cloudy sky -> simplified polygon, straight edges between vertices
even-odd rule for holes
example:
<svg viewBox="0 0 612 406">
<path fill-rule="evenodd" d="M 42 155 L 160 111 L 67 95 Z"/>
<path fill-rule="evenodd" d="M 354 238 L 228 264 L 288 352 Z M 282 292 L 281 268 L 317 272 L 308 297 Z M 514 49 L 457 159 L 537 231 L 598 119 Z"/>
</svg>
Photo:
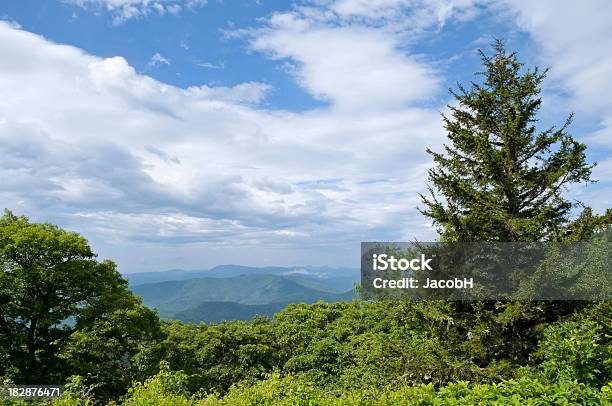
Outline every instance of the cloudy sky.
<svg viewBox="0 0 612 406">
<path fill-rule="evenodd" d="M 0 198 L 3 206 L 37 221 L 49 221 L 85 235 L 102 258 L 116 259 L 122 273 L 176 268 L 199 269 L 221 264 L 358 266 L 359 241 L 435 239 L 430 223 L 417 212 L 418 193 L 425 190 L 425 170 L 432 164 L 424 148 L 438 149 L 444 140 L 440 114 L 450 100 L 447 87 L 473 80 L 472 72 L 479 70 L 478 47 L 486 50 L 493 37 L 504 38 L 526 64 L 552 67 L 543 95 L 542 125 L 561 124 L 571 110 L 577 114 L 570 131 L 589 146 L 589 159 L 599 163 L 594 174 L 599 184 L 571 189 L 567 194 L 601 211 L 612 204 L 612 1 L 338 0 L 289 1 L 245 0 L 8 0 L 0 3 Z"/>
</svg>

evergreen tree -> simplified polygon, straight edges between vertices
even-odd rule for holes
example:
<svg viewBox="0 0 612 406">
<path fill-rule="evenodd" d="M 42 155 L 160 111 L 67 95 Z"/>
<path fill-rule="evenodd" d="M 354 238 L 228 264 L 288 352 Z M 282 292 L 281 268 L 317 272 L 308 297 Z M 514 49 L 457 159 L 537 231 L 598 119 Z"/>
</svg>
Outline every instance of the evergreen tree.
<svg viewBox="0 0 612 406">
<path fill-rule="evenodd" d="M 612 223 L 612 210 L 608 209 L 605 215 L 598 216 L 579 202 L 573 203 L 562 195 L 569 185 L 591 182 L 592 165 L 587 162 L 584 144 L 576 141 L 567 131 L 572 119 L 572 114 L 560 126 L 538 131 L 537 115 L 541 105 L 541 87 L 548 70 L 524 69 L 514 52 L 507 52 L 502 41 L 496 40 L 493 45 L 494 52 L 490 57 L 480 51 L 484 70 L 476 74 L 483 77 L 482 83 L 472 83 L 468 89 L 458 84 L 458 91 L 450 90 L 457 103 L 448 106 L 451 116 L 442 115 L 449 142 L 442 153 L 428 150 L 436 164 L 429 171 L 429 196 L 420 196 L 426 207 L 420 211 L 433 220 L 444 242 L 485 241 L 529 242 L 534 241 L 581 241 L 596 236 L 604 236 Z M 540 324 L 554 321 L 589 303 L 572 301 L 520 302 L 454 302 L 453 318 L 468 324 L 475 318 L 489 320 L 488 329 L 498 339 L 481 359 L 482 364 L 505 358 L 527 364 L 538 341 Z"/>
<path fill-rule="evenodd" d="M 426 207 L 421 212 L 432 219 L 444 241 L 519 241 L 582 240 L 611 222 L 612 211 L 608 210 L 605 216 L 594 216 L 589 208 L 585 208 L 575 221 L 570 218 L 575 209 L 581 207 L 581 203 L 572 203 L 562 195 L 568 185 L 591 182 L 592 165 L 586 163 L 585 144 L 575 141 L 567 131 L 573 117 L 571 114 L 560 128 L 552 127 L 540 132 L 536 128 L 536 116 L 541 105 L 540 90 L 547 73 L 536 68 L 524 71 L 514 52 L 508 53 L 500 40 L 494 42 L 494 52 L 491 57 L 480 52 L 485 71 L 476 74 L 484 76 L 482 84 L 472 83 L 468 90 L 459 84 L 458 91 L 450 90 L 458 104 L 449 107 L 452 115 L 443 117 L 450 144 L 444 146 L 445 154 L 427 150 L 433 157 L 436 166 L 429 170 L 430 197 L 420 196 Z"/>
</svg>

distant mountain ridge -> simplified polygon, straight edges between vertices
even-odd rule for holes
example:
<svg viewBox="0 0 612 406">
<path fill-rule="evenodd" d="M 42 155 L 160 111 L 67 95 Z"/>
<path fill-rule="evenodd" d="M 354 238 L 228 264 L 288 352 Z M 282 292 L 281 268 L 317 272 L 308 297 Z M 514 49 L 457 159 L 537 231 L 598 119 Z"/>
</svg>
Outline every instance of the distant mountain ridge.
<svg viewBox="0 0 612 406">
<path fill-rule="evenodd" d="M 193 322 L 218 322 L 224 320 L 249 319 L 256 315 L 270 316 L 290 303 L 312 303 L 320 300 L 331 302 L 346 300 L 351 301 L 354 295 L 353 288 L 355 277 L 347 272 L 340 275 L 330 275 L 301 268 L 260 268 L 229 266 L 223 266 L 207 271 L 187 271 L 179 273 L 178 277 L 185 279 L 164 280 L 156 282 L 135 284 L 134 279 L 130 279 L 132 292 L 143 297 L 143 301 L 146 305 L 157 309 L 161 317 Z M 136 278 L 136 282 L 155 279 L 147 275 L 143 278 Z M 164 279 L 169 276 L 170 271 L 158 276 Z M 265 270 L 270 270 L 275 273 L 259 273 Z M 186 277 L 203 274 L 207 277 Z"/>
<path fill-rule="evenodd" d="M 340 290 L 347 290 L 352 288 L 354 283 L 360 281 L 359 269 L 347 268 L 317 267 L 306 266 L 302 267 L 254 267 L 238 265 L 219 265 L 210 269 L 198 270 L 188 270 L 178 269 L 154 272 L 146 272 L 128 273 L 123 275 L 128 281 L 131 286 L 135 286 L 150 283 L 184 280 L 205 277 L 213 277 L 218 278 L 252 274 L 299 275 L 329 281 L 331 286 Z"/>
</svg>

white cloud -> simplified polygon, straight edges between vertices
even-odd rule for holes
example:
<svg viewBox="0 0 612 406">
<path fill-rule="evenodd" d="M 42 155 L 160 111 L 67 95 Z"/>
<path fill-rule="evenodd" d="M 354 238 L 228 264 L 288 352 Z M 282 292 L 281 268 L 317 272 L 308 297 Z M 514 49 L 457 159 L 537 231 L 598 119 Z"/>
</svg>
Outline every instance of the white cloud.
<svg viewBox="0 0 612 406">
<path fill-rule="evenodd" d="M 552 67 L 550 77 L 568 94 L 565 98 L 557 100 L 582 117 L 600 127 L 584 139 L 590 147 L 588 151 L 607 158 L 612 150 L 612 104 L 609 99 L 612 91 L 612 42 L 608 39 L 612 38 L 612 2 L 604 0 L 596 0 L 587 2 L 557 1 L 550 0 L 542 1 L 508 0 L 501 2 L 504 6 L 510 6 L 517 25 L 534 39 L 539 48 L 539 55 L 545 65 Z M 583 190 L 581 197 L 588 202 L 592 202 L 601 210 L 612 205 L 612 183 L 609 176 L 610 160 L 605 158 L 594 172 L 593 177 L 601 182 L 598 186 Z"/>
<path fill-rule="evenodd" d="M 283 250 L 294 253 L 294 261 L 313 257 L 304 255 L 305 247 L 336 247 L 335 253 L 346 252 L 346 247 L 357 247 L 361 239 L 391 239 L 406 235 L 432 236 L 415 208 L 429 159 L 424 152 L 425 145 L 436 147 L 443 137 L 437 110 L 404 106 L 400 103 L 427 96 L 422 84 L 414 83 L 415 89 L 400 89 L 400 98 L 389 91 L 390 102 L 381 92 L 364 84 L 361 89 L 387 108 L 360 109 L 361 102 L 352 105 L 342 90 L 320 78 L 307 76 L 312 89 L 329 96 L 341 109 L 334 107 L 296 113 L 257 107 L 271 87 L 262 83 L 244 83 L 231 87 L 196 86 L 184 89 L 168 85 L 136 72 L 123 57 L 100 59 L 73 47 L 55 44 L 37 35 L 0 23 L 0 53 L 6 57 L 0 65 L 0 176 L 5 180 L 0 188 L 0 197 L 6 206 L 80 230 L 103 246 L 113 246 L 111 256 L 130 266 L 145 249 L 137 244 L 159 244 L 152 257 L 167 255 L 152 266 L 169 267 L 178 243 L 193 246 L 192 257 L 200 260 L 215 244 L 247 245 L 249 249 L 235 249 L 231 262 L 274 261 L 272 257 L 252 257 L 255 251 Z M 381 37 L 382 48 L 370 44 L 362 49 L 385 57 L 395 70 L 405 66 L 418 81 L 431 77 L 425 64 L 413 61 L 392 47 L 389 39 Z M 321 62 L 308 55 L 303 61 L 305 71 L 319 72 Z M 345 40 L 345 32 L 332 32 L 330 36 Z M 413 86 L 406 77 L 399 76 L 400 83 Z M 335 65 L 348 67 L 335 55 Z M 355 257 L 346 257 L 343 264 L 354 263 Z M 334 253 L 314 261 L 332 260 Z M 383 78 L 379 85 L 394 86 Z M 428 82 L 435 90 L 435 78 Z"/>
<path fill-rule="evenodd" d="M 330 26 L 327 19 L 313 18 L 310 8 L 299 11 L 275 14 L 269 19 L 267 27 L 250 32 L 252 49 L 266 53 L 274 59 L 287 60 L 292 64 L 292 71 L 300 84 L 311 94 L 320 99 L 330 101 L 334 108 L 345 110 L 382 110 L 404 107 L 408 104 L 433 97 L 439 90 L 438 81 L 433 70 L 425 63 L 399 50 L 400 46 L 395 35 L 385 30 L 369 27 L 348 25 Z"/>
<path fill-rule="evenodd" d="M 404 240 L 433 238 L 433 231 L 416 209 L 419 193 L 425 189 L 426 168 L 432 164 L 424 148 L 439 149 L 444 135 L 437 110 L 443 107 L 421 108 L 422 102 L 441 95 L 439 74 L 424 57 L 412 54 L 409 46 L 427 30 L 438 30 L 454 18 L 463 21 L 474 17 L 481 6 L 470 1 L 319 1 L 265 18 L 259 28 L 239 32 L 254 50 L 284 63 L 307 92 L 330 105 L 299 113 L 265 108 L 265 98 L 273 89 L 266 83 L 250 82 L 229 86 L 194 86 L 183 90 L 138 73 L 122 56 L 102 59 L 73 47 L 55 44 L 41 37 L 0 22 L 0 174 L 0 198 L 8 206 L 80 230 L 111 251 L 121 264 L 155 267 L 204 266 L 222 262 L 281 264 L 280 251 L 290 263 L 356 264 L 359 240 Z M 609 24 L 596 10 L 576 12 L 576 20 L 560 6 L 546 9 L 556 16 L 548 17 L 537 2 L 518 4 L 513 18 L 537 40 L 556 80 L 573 95 L 572 102 L 603 123 L 595 136 L 605 146 L 612 120 L 606 97 L 609 92 L 609 43 L 591 38 L 609 38 Z M 77 0 L 82 7 L 100 6 L 121 20 L 170 11 L 169 5 L 185 7 L 186 2 Z M 557 31 L 577 23 L 589 34 L 566 35 Z M 598 188 L 597 201 L 609 205 L 611 192 Z M 611 165 L 606 160 L 596 171 L 606 177 Z"/>
<path fill-rule="evenodd" d="M 8 24 L 14 28 L 17 29 L 21 29 L 22 27 L 17 21 L 11 20 L 7 15 L 4 15 L 0 16 L 0 21 L 2 21 Z"/>
<path fill-rule="evenodd" d="M 581 106 L 582 110 L 610 113 L 609 95 L 612 91 L 612 83 L 609 79 L 612 68 L 612 42 L 606 40 L 612 37 L 612 3 L 605 0 L 596 0 L 581 4 L 575 2 L 510 0 L 506 2 L 516 11 L 516 20 L 519 27 L 528 32 L 541 49 L 540 56 L 545 62 L 553 66 L 551 73 L 552 77 L 560 81 L 576 98 L 576 106 Z"/>
<path fill-rule="evenodd" d="M 164 57 L 158 52 L 156 52 L 150 59 L 148 63 L 147 64 L 148 67 L 156 67 L 162 65 L 169 65 L 172 63 L 168 59 Z"/>
<path fill-rule="evenodd" d="M 167 13 L 172 14 L 177 14 L 184 9 L 193 9 L 205 5 L 208 0 L 63 0 L 67 3 L 74 4 L 87 10 L 97 10 L 102 9 L 110 12 L 113 16 L 113 23 L 120 24 L 131 19 L 147 17 L 152 14 L 163 15 Z"/>
<path fill-rule="evenodd" d="M 231 102 L 246 103 L 257 103 L 262 102 L 267 94 L 271 90 L 271 86 L 267 84 L 258 82 L 249 82 L 236 85 L 232 87 L 218 86 L 211 87 L 207 86 L 193 86 L 188 88 L 186 92 L 197 97 L 215 100 L 222 100 Z"/>
<path fill-rule="evenodd" d="M 360 0 L 334 0 L 326 2 L 331 10 L 342 19 L 365 19 L 365 22 L 378 22 L 382 20 L 387 23 L 392 22 L 392 27 L 396 29 L 403 29 L 412 31 L 426 29 L 433 26 L 438 28 L 444 26 L 447 21 L 452 18 L 459 21 L 464 21 L 474 18 L 478 13 L 477 3 L 487 3 L 487 1 L 465 0 L 380 0 L 376 1 Z"/>
<path fill-rule="evenodd" d="M 251 49 L 262 52 L 274 59 L 287 62 L 287 68 L 306 91 L 317 98 L 329 102 L 334 109 L 350 111 L 365 111 L 399 109 L 437 97 L 440 92 L 439 73 L 434 70 L 431 63 L 420 56 L 412 54 L 405 48 L 421 36 L 425 30 L 441 28 L 450 19 L 465 21 L 477 17 L 479 10 L 475 0 L 383 0 L 377 1 L 355 0 L 315 0 L 296 7 L 291 11 L 275 13 L 267 19 L 264 27 L 252 30 L 237 30 L 226 32 L 227 36 L 245 36 L 250 38 Z"/>
<path fill-rule="evenodd" d="M 223 62 L 216 64 L 208 62 L 201 62 L 196 64 L 196 65 L 204 68 L 215 69 L 224 69 L 224 67 L 225 67 Z"/>
</svg>

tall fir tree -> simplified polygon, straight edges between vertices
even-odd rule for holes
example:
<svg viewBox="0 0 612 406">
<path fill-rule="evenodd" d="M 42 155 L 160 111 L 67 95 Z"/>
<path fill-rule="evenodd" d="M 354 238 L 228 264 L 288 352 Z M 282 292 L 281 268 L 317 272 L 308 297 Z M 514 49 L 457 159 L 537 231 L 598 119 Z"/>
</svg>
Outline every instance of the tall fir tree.
<svg viewBox="0 0 612 406">
<path fill-rule="evenodd" d="M 442 115 L 450 143 L 444 146 L 445 154 L 427 150 L 433 157 L 436 166 L 429 170 L 429 196 L 420 196 L 426 207 L 420 211 L 432 219 L 437 227 L 443 241 L 574 241 L 588 238 L 593 232 L 611 222 L 612 211 L 608 210 L 604 216 L 595 216 L 588 207 L 573 221 L 571 216 L 582 206 L 580 202 L 574 203 L 563 197 L 563 193 L 570 184 L 591 182 L 591 171 L 594 166 L 587 163 L 584 144 L 576 141 L 567 131 L 572 119 L 571 114 L 560 127 L 552 127 L 542 131 L 537 130 L 537 114 L 541 105 L 540 90 L 548 70 L 541 71 L 537 68 L 525 70 L 514 52 L 507 52 L 502 41 L 496 40 L 493 45 L 494 52 L 490 57 L 480 51 L 484 71 L 476 74 L 485 77 L 481 84 L 472 82 L 469 90 L 459 84 L 458 91 L 449 90 L 458 103 L 448 106 L 451 116 Z"/>
<path fill-rule="evenodd" d="M 590 183 L 593 166 L 586 161 L 586 145 L 577 141 L 567 132 L 573 118 L 570 114 L 561 126 L 538 131 L 537 115 L 542 103 L 540 91 L 548 70 L 524 69 L 515 52 L 507 52 L 501 40 L 493 42 L 493 53 L 489 56 L 480 50 L 484 71 L 476 73 L 484 79 L 479 83 L 472 82 L 469 88 L 459 85 L 457 91 L 450 90 L 457 103 L 448 106 L 451 114 L 442 116 L 449 141 L 442 152 L 427 151 L 432 155 L 435 166 L 429 170 L 429 196 L 420 196 L 425 206 L 420 211 L 434 221 L 443 242 L 499 241 L 504 242 L 562 241 L 583 241 L 593 237 L 608 238 L 612 221 L 612 210 L 608 209 L 604 215 L 595 215 L 590 208 L 569 200 L 563 196 L 569 185 Z M 489 320 L 487 329 L 489 336 L 482 338 L 490 343 L 481 360 L 483 364 L 505 358 L 528 363 L 539 338 L 539 325 L 544 322 L 552 322 L 590 303 L 582 301 L 547 301 L 543 302 L 495 301 L 454 302 L 453 318 L 470 326 L 474 319 Z"/>
</svg>

